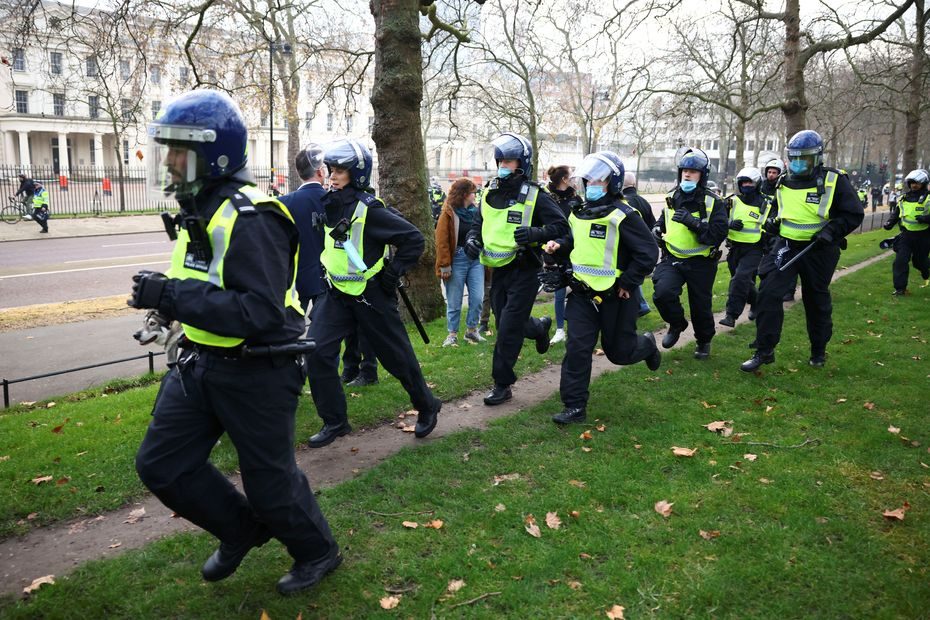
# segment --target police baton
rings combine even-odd
[[[816,241],[813,241],[805,248],[799,252],[786,263],[779,268],[779,272],[783,272],[794,263],[797,261],[813,248],[817,243]]]
[[[419,333],[425,344],[429,344],[430,340],[413,306],[404,288],[402,283],[397,289]]]

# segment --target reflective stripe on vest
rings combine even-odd
[[[902,225],[906,230],[915,232],[925,230],[930,228],[930,224],[922,224],[917,221],[916,217],[928,214],[928,195],[924,195],[922,202],[918,202],[903,200],[899,201],[899,207]]]
[[[816,198],[816,188],[808,188],[794,189],[783,186],[778,187],[777,194],[781,220],[780,229],[780,236],[793,240],[804,241],[809,240],[827,224],[829,211],[832,205],[835,189],[838,179],[838,174],[832,171],[827,173],[824,185],[824,192],[816,202],[810,202],[810,198]]]
[[[674,210],[666,207],[665,214],[666,233],[663,239],[667,249],[672,255],[681,258],[687,258],[697,256],[710,256],[714,246],[701,244],[698,239],[698,233],[692,230],[683,224],[673,221]],[[707,222],[713,209],[715,198],[707,193],[704,198],[705,203],[706,217],[700,221]]]
[[[364,227],[367,220],[368,206],[363,201],[359,201],[356,205],[349,234],[345,242],[337,242],[329,233],[334,229],[325,225],[324,244],[324,249],[321,255],[321,262],[326,270],[326,275],[335,288],[348,295],[359,296],[363,294],[367,285],[367,281],[380,272],[384,264],[384,257],[380,257],[376,263],[366,269],[361,269],[351,261],[344,247],[344,243],[352,243],[360,258],[364,259]]]
[[[38,191],[34,194],[32,206],[35,208],[48,207],[49,203],[48,191],[44,190]]]
[[[210,240],[212,259],[208,265],[199,265],[192,258],[188,258],[188,246],[190,239],[187,229],[181,228],[172,253],[171,265],[166,274],[170,278],[206,281],[220,288],[224,288],[224,269],[225,257],[239,213],[231,199],[226,199],[215,212],[206,227],[206,232]],[[181,323],[184,333],[193,342],[204,345],[222,347],[234,347],[244,343],[244,338],[224,336],[183,323]],[[293,218],[287,208],[280,202],[264,194],[251,186],[243,186],[236,191],[253,204],[270,204],[277,208],[293,223]],[[282,302],[285,308],[289,307],[303,314],[298,298],[295,285],[299,252],[295,252],[293,259],[293,273],[289,287]]]
[[[492,267],[501,267],[513,261],[519,248],[513,237],[514,230],[518,227],[531,225],[533,215],[540,188],[530,185],[525,203],[515,203],[503,209],[496,209],[488,203],[486,194],[482,199],[482,239],[484,247],[481,251],[480,260],[481,264]]]
[[[619,226],[627,216],[621,209],[615,209],[609,215],[591,220],[577,218],[572,212],[568,219],[574,241],[574,246],[570,255],[570,259],[574,276],[596,291],[604,291],[610,288],[622,273],[616,266],[620,248],[620,239]]]
[[[733,206],[731,210],[729,221],[740,220],[744,225],[740,231],[729,229],[728,238],[732,241],[742,243],[756,243],[761,240],[763,224],[767,218],[771,207],[771,202],[765,198],[763,206],[747,205],[737,196],[732,196]]]

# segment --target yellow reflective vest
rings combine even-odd
[[[826,175],[824,185],[824,194],[818,195],[816,187],[793,189],[780,184],[776,192],[781,220],[780,229],[780,235],[785,238],[800,241],[808,241],[827,224],[838,178],[838,173],[829,170]]]
[[[482,219],[482,237],[483,247],[480,257],[481,264],[492,267],[501,267],[513,261],[517,254],[519,247],[513,237],[515,229],[522,226],[531,226],[533,215],[540,189],[534,185],[529,185],[524,202],[517,202],[503,209],[494,208],[487,201],[487,191],[482,199],[481,213]]]
[[[293,223],[293,218],[286,207],[277,200],[266,195],[249,184],[239,188],[232,198],[226,199],[213,214],[206,228],[213,256],[207,263],[188,250],[190,239],[187,229],[180,229],[172,254],[171,265],[166,275],[180,280],[191,279],[209,282],[224,289],[224,260],[240,211],[255,210],[255,204],[269,204],[278,209]],[[244,343],[244,338],[225,336],[182,323],[183,332],[191,341],[203,345],[221,347],[234,347]],[[282,303],[285,308],[289,307],[303,314],[295,287],[298,257],[296,251],[293,260],[293,276]]]
[[[41,190],[37,190],[34,195],[32,207],[36,208],[49,207],[49,196],[48,191],[43,188]]]
[[[928,195],[924,195],[920,202],[904,200],[900,201],[898,206],[902,225],[905,230],[915,232],[930,229],[930,224],[919,223],[916,219],[919,216],[928,215]]]
[[[384,263],[383,256],[373,265],[364,269],[351,260],[345,246],[351,243],[360,258],[364,258],[364,229],[370,204],[379,202],[377,198],[366,195],[364,199],[358,201],[352,217],[352,222],[346,240],[336,240],[329,233],[334,229],[324,225],[324,247],[321,257],[321,262],[326,271],[326,276],[335,288],[348,295],[359,296],[363,294],[369,280],[382,270]]]
[[[698,239],[698,233],[683,224],[673,221],[674,209],[667,207],[664,212],[665,226],[666,231],[663,240],[669,253],[680,258],[689,258],[697,256],[710,256],[714,249],[713,246],[702,244]],[[713,209],[715,198],[712,194],[706,193],[704,199],[706,214],[700,221],[707,222]],[[668,193],[668,198],[672,197],[674,192]]]
[[[753,244],[761,241],[762,228],[771,208],[771,202],[763,195],[763,206],[749,205],[743,202],[739,196],[733,195],[729,223],[738,220],[743,221],[743,227],[740,231],[730,229],[728,233],[728,239],[735,242]]]
[[[604,291],[610,288],[623,272],[616,267],[620,250],[620,225],[627,216],[619,207],[603,217],[592,219],[581,219],[570,213],[568,220],[574,242],[570,257],[574,277],[586,284],[595,291]]]

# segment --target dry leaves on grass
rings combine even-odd
[[[901,429],[892,425],[890,425],[887,430],[891,433],[894,434],[899,434],[901,430]]]
[[[592,439],[593,436],[590,430],[586,430],[578,437],[583,440],[588,440]]]
[[[703,408],[707,409],[716,408],[717,406],[718,405],[710,404],[705,401],[701,401]]]
[[[506,506],[502,503],[498,503],[495,507],[495,512],[502,512],[506,510]]]
[[[531,513],[525,517],[524,523],[525,522],[524,526],[526,531],[532,536],[536,538],[541,538],[541,531],[535,520],[535,518]]]
[[[419,527],[418,523],[414,521],[402,521],[402,526],[409,529],[415,529]]]
[[[462,589],[466,584],[465,580],[457,579],[453,579],[455,580],[450,580],[447,586],[447,592],[451,594],[456,592]]]
[[[54,575],[45,575],[47,576],[40,577],[33,580],[31,584],[23,589],[24,594],[30,594],[35,591],[39,589],[42,585],[47,584],[51,585],[55,583]]]
[[[558,530],[562,524],[562,523],[556,512],[547,512],[545,521],[547,526],[551,529]]]
[[[124,522],[125,523],[134,524],[143,519],[144,519],[146,512],[144,507],[141,507],[132,511],[131,511]]]
[[[442,520],[436,519],[423,524],[423,528],[434,529],[440,529],[443,527],[444,523]]]
[[[879,481],[884,480],[884,478],[883,474],[879,471],[874,471],[870,472],[869,477],[874,480]]]
[[[596,426],[596,430],[600,432],[605,432],[606,430],[606,426],[603,424],[599,424],[601,425]]]
[[[841,404],[846,402],[849,400],[846,398],[839,398],[834,402],[837,404]]]
[[[586,483],[582,481],[576,480],[571,480],[570,479],[569,484],[578,488],[586,488]]]
[[[743,458],[747,461],[752,462],[757,460],[757,454],[748,453],[743,455]]]
[[[910,507],[909,503],[905,501],[901,508],[896,509],[892,510],[885,510],[882,514],[882,516],[889,520],[894,521],[903,521],[905,517],[905,513]]]
[[[30,481],[34,484],[37,485],[53,480],[53,476],[50,475],[46,476],[42,476],[34,478]]]
[[[862,407],[868,410],[874,410],[875,406],[876,405],[872,402],[865,402]]]
[[[672,449],[674,455],[680,457],[693,457],[697,450],[697,448],[692,449],[681,447],[674,446],[670,449]]]
[[[654,510],[661,515],[666,518],[670,517],[672,513],[672,507],[675,503],[670,503],[665,500],[661,500],[656,502],[654,506]]]
[[[699,530],[700,537],[706,540],[711,540],[720,536],[720,530],[713,530],[707,531],[703,530]]]
[[[516,480],[520,478],[520,473],[511,473],[513,474],[495,475],[493,481],[493,485],[497,486],[503,482]]]
[[[624,620],[624,612],[625,608],[622,606],[614,604],[610,609],[605,612],[607,617],[612,620]]]
[[[395,609],[399,604],[402,596],[396,595],[392,595],[381,598],[379,602],[381,608],[386,610]]]
[[[729,437],[733,431],[730,425],[734,422],[731,420],[719,420],[703,425],[708,431],[720,433],[725,437]]]

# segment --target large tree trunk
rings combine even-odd
[[[430,320],[443,315],[445,308],[439,285],[434,273],[435,245],[434,227],[428,204],[425,154],[421,126],[420,109],[423,93],[421,47],[421,33],[419,29],[419,0],[371,0],[370,9],[376,23],[375,72],[371,101],[374,111],[372,137],[377,147],[380,195],[388,205],[393,206],[424,233],[426,248],[417,267],[408,274],[410,296],[422,320]]]
[[[908,104],[905,116],[905,129],[903,149],[903,164],[904,170],[909,172],[917,167],[917,146],[920,128],[920,109],[924,94],[922,88],[924,82],[926,67],[926,55],[925,42],[927,17],[924,12],[925,0],[916,0],[916,33],[909,77],[908,91],[909,95]]]
[[[784,51],[785,59],[785,84],[784,101],[782,108],[786,122],[786,132],[789,137],[795,133],[806,128],[806,113],[808,106],[805,95],[804,67],[801,63],[800,52],[800,23],[799,6],[800,0],[787,0],[784,13],[785,35]]]

